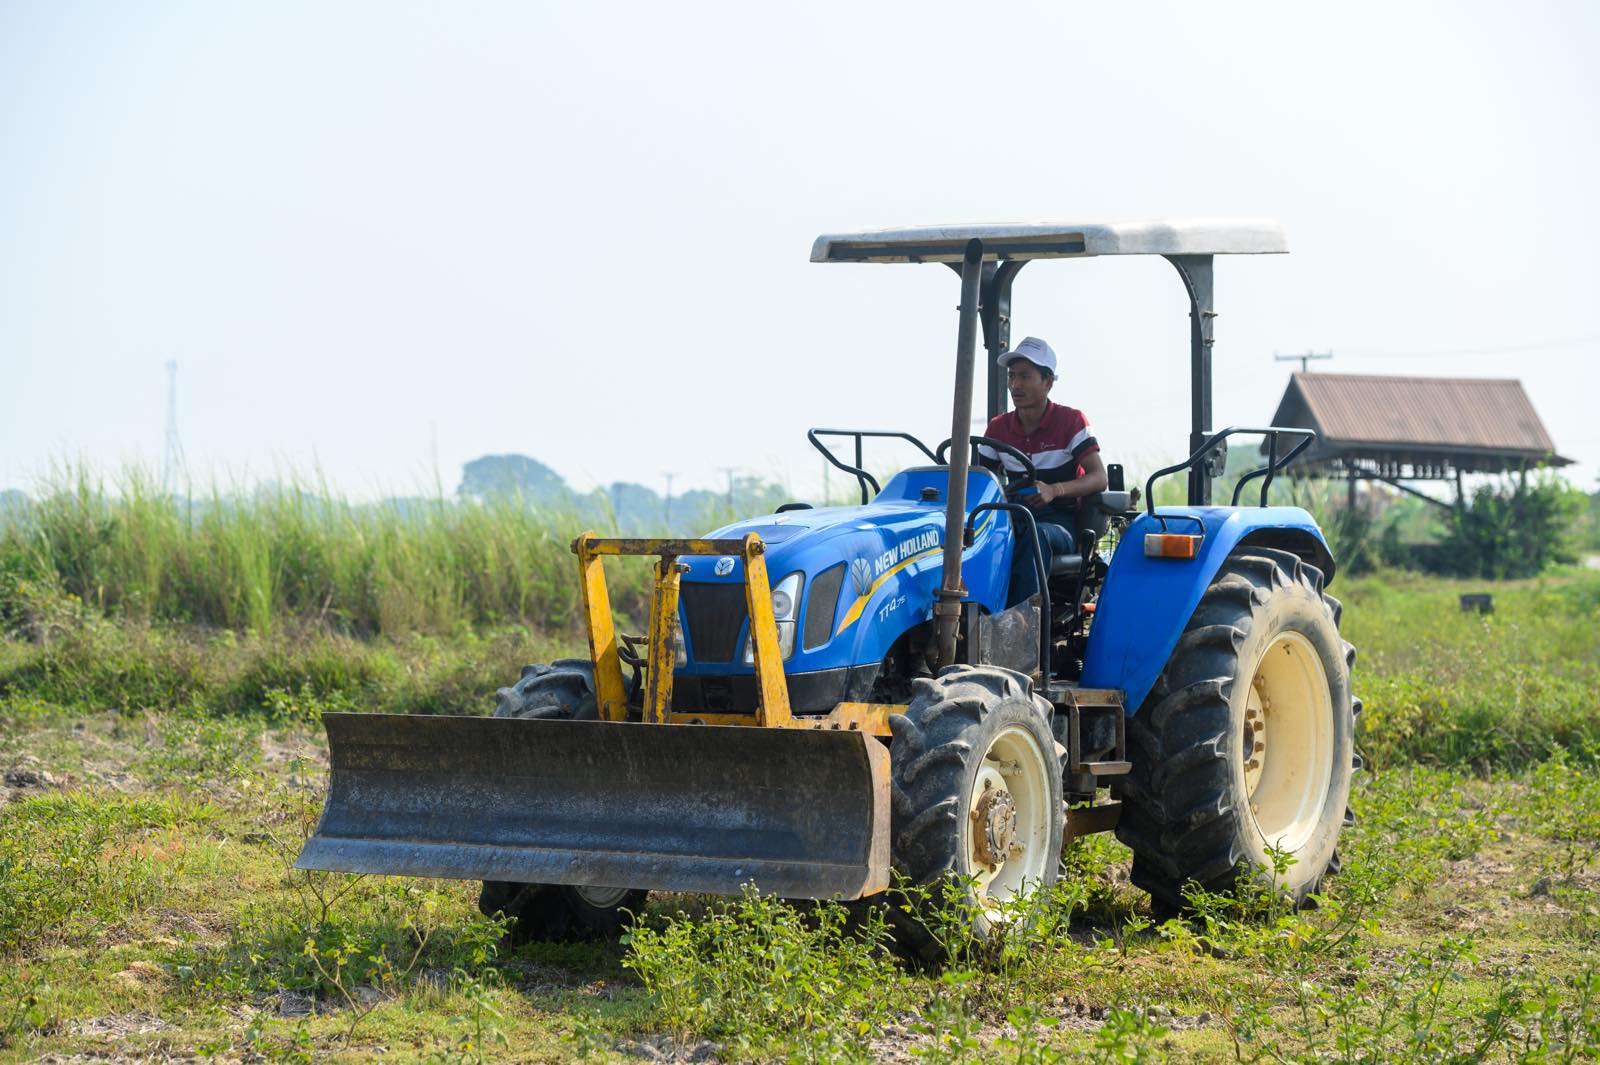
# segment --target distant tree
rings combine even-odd
[[[562,478],[551,469],[533,458],[519,454],[485,455],[463,465],[463,479],[456,492],[460,496],[481,499],[496,496],[520,494],[528,500],[540,502],[568,502],[572,493]]]
[[[666,516],[665,501],[662,496],[646,486],[630,482],[615,482],[605,489],[607,501],[620,531],[637,533],[648,532],[659,534],[666,530]]]
[[[700,535],[738,520],[770,513],[791,497],[783,487],[755,477],[739,476],[734,479],[731,506],[727,490],[689,489],[673,495],[668,516],[668,500],[650,488],[633,482],[616,482],[597,493],[603,495],[607,512],[614,519],[618,529],[630,533],[649,535]]]

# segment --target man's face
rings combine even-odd
[[[1031,408],[1040,406],[1045,402],[1053,381],[1041,368],[1025,359],[1012,359],[1007,368],[1008,387],[1014,408]]]

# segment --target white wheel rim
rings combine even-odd
[[[991,918],[1002,916],[1002,904],[1037,887],[1045,880],[1050,841],[1049,769],[1032,733],[1021,725],[1010,725],[997,734],[984,753],[973,782],[963,826],[963,844],[967,866],[976,881],[978,901]],[[1011,844],[1003,861],[991,865],[981,854],[983,825],[975,823],[970,813],[979,809],[986,793],[1003,788],[1015,805],[1016,824]]]
[[[575,886],[572,890],[583,901],[590,906],[599,909],[607,909],[617,906],[628,894],[629,889],[589,886]]]
[[[1248,689],[1244,723],[1240,740],[1244,780],[1252,821],[1265,844],[1293,854],[1305,846],[1320,823],[1332,777],[1333,715],[1331,694],[1321,659],[1308,639],[1297,631],[1277,635],[1258,662]]]

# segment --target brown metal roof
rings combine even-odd
[[[1458,451],[1567,464],[1571,461],[1554,454],[1555,446],[1518,379],[1441,378],[1301,372],[1293,375],[1275,416],[1275,424],[1299,424],[1318,430],[1318,451],[1324,454],[1345,447],[1365,452],[1384,449],[1437,452]]]

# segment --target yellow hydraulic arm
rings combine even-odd
[[[642,720],[649,723],[753,725],[762,727],[848,729],[889,736],[887,718],[905,707],[891,704],[843,703],[824,717],[795,718],[791,713],[765,561],[765,544],[752,532],[739,539],[652,539],[604,538],[585,531],[571,545],[579,560],[581,604],[594,668],[599,719],[623,722],[628,710],[615,624],[610,607],[603,566],[605,556],[658,556],[650,614]],[[681,574],[687,567],[678,560],[685,556],[735,556],[744,561],[744,583],[754,661],[758,703],[751,714],[673,713],[671,703]]]

